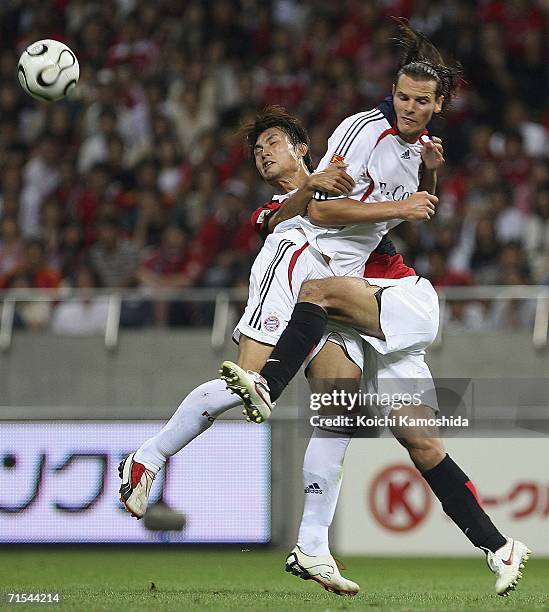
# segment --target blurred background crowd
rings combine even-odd
[[[444,55],[461,60],[466,78],[453,105],[431,128],[444,139],[446,163],[439,179],[440,204],[433,222],[401,224],[391,235],[406,261],[437,286],[549,284],[549,80],[548,9],[543,0],[192,0],[13,0],[0,6],[0,288],[113,287],[171,288],[247,286],[250,264],[261,245],[248,221],[251,211],[270,198],[271,190],[261,183],[236,134],[239,124],[268,103],[282,104],[301,118],[310,132],[314,161],[323,155],[329,134],[344,117],[377,104],[390,92],[399,57],[391,15],[403,16],[438,45]],[[57,38],[71,46],[80,61],[81,81],[70,99],[47,105],[25,96],[15,77],[18,57],[26,45],[43,38]],[[18,311],[18,325],[71,330],[71,321],[80,321],[73,331],[91,330],[104,323],[105,303],[97,303],[97,314],[64,312],[35,304]],[[531,326],[532,308],[525,302],[511,313],[472,303],[452,313],[457,328]],[[152,308],[137,302],[123,310],[123,325],[207,323],[203,310],[186,306]]]

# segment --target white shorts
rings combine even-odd
[[[366,367],[365,377],[367,390],[371,393],[378,393],[379,397],[413,395],[415,404],[420,397],[422,404],[429,406],[437,414],[438,406],[435,387],[430,370],[425,361],[425,350],[432,344],[438,332],[439,320],[438,295],[430,282],[423,277],[412,276],[399,279],[366,279],[370,284],[384,287],[381,297],[380,325],[385,337],[385,341],[361,333],[362,339],[368,344],[364,347]],[[380,403],[377,408],[384,417],[389,414],[393,407]]]
[[[343,348],[348,357],[364,371],[363,365],[365,360],[363,341],[368,343],[380,355],[398,355],[398,361],[408,354],[416,356],[425,350],[434,340],[438,331],[439,318],[438,295],[429,281],[424,278],[415,276],[398,279],[365,279],[372,285],[384,287],[381,297],[380,325],[386,340],[381,340],[340,324],[330,322],[322,338],[306,361],[307,365],[318,354],[327,341],[337,342]],[[366,369],[371,372],[371,365],[366,358]],[[408,369],[404,367],[403,372]]]
[[[335,341],[343,347],[348,357],[362,369],[368,392],[394,396],[415,393],[423,403],[438,413],[438,407],[435,388],[431,373],[425,361],[425,351],[437,336],[439,321],[438,295],[429,281],[421,277],[414,276],[401,279],[366,279],[370,284],[384,287],[381,297],[380,325],[386,340],[378,339],[342,325],[330,323],[323,337],[309,357],[307,364],[320,352],[327,341]],[[390,412],[391,406],[378,405],[379,412],[385,416]]]
[[[361,333],[362,338],[374,348],[379,354],[389,354],[401,351],[423,351],[432,344],[438,332],[439,320],[439,314],[438,295],[430,282],[426,278],[414,276],[397,279],[378,279],[370,278],[366,279],[369,283],[384,288],[381,297],[380,326],[386,340],[382,340]]]
[[[404,399],[404,395],[411,396],[411,400],[407,397],[407,403],[426,405],[433,409],[436,415],[439,411],[435,386],[430,370],[425,360],[425,350],[412,351],[406,350],[388,354],[380,354],[373,347],[365,345],[365,358],[366,366],[364,377],[367,393],[378,394],[380,401],[377,405],[378,412],[383,416],[387,416],[392,410],[392,405],[388,400]]]
[[[306,237],[297,229],[291,229],[284,232],[276,232],[268,236],[251,269],[248,300],[245,311],[233,333],[233,338],[238,344],[241,334],[263,343],[274,346],[287,325],[292,314],[302,284],[307,280],[333,277],[333,273],[319,252],[308,244]]]
[[[438,412],[431,373],[425,361],[425,350],[433,341],[437,334],[439,318],[437,295],[429,280],[415,276],[398,279],[366,279],[370,284],[382,287],[380,322],[386,340],[378,339],[346,326],[330,322],[321,340],[305,361],[305,368],[322,349],[327,341],[335,342],[343,347],[347,356],[363,370],[369,391],[383,393],[393,389],[395,380],[409,381],[401,391],[425,392],[425,402]],[[333,273],[318,251],[309,246],[305,236],[296,229],[270,234],[251,268],[250,290],[246,309],[233,333],[233,339],[238,342],[241,334],[263,343],[274,346],[287,325],[292,314],[301,285],[308,280],[333,277]],[[374,350],[365,350],[364,341]]]

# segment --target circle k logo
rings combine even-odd
[[[404,532],[416,528],[426,517],[429,512],[431,504],[431,491],[419,472],[411,466],[400,464],[394,464],[380,471],[374,478],[369,489],[367,503],[376,521],[387,530],[397,532]]]

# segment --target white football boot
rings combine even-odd
[[[243,413],[248,421],[252,421],[256,423],[261,423],[269,418],[275,405],[270,398],[270,391],[267,382],[259,373],[251,371],[246,371],[231,361],[224,361],[220,370],[220,376],[227,384],[228,389],[242,398],[244,406]]]
[[[325,590],[339,595],[354,596],[360,591],[359,585],[354,582],[349,580],[342,576],[339,570],[338,563],[331,555],[313,556],[305,555],[297,544],[286,559],[285,571],[306,580],[312,579],[321,585]]]
[[[498,595],[506,596],[516,588],[519,579],[522,578],[522,572],[531,552],[525,544],[519,541],[508,538],[507,543],[495,552],[487,551],[486,559],[489,568],[496,576],[495,590]]]
[[[118,470],[122,483],[119,490],[120,499],[129,513],[135,518],[140,519],[144,516],[147,508],[149,495],[155,476],[154,472],[146,468],[144,465],[133,460],[135,453],[130,453],[120,464]]]

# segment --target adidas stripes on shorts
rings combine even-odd
[[[287,325],[292,314],[302,284],[307,280],[333,277],[333,273],[318,251],[310,247],[304,234],[296,228],[285,231],[272,233],[267,238],[251,269],[248,300],[245,311],[233,333],[233,339],[238,342],[241,334],[260,342],[274,346]]]

